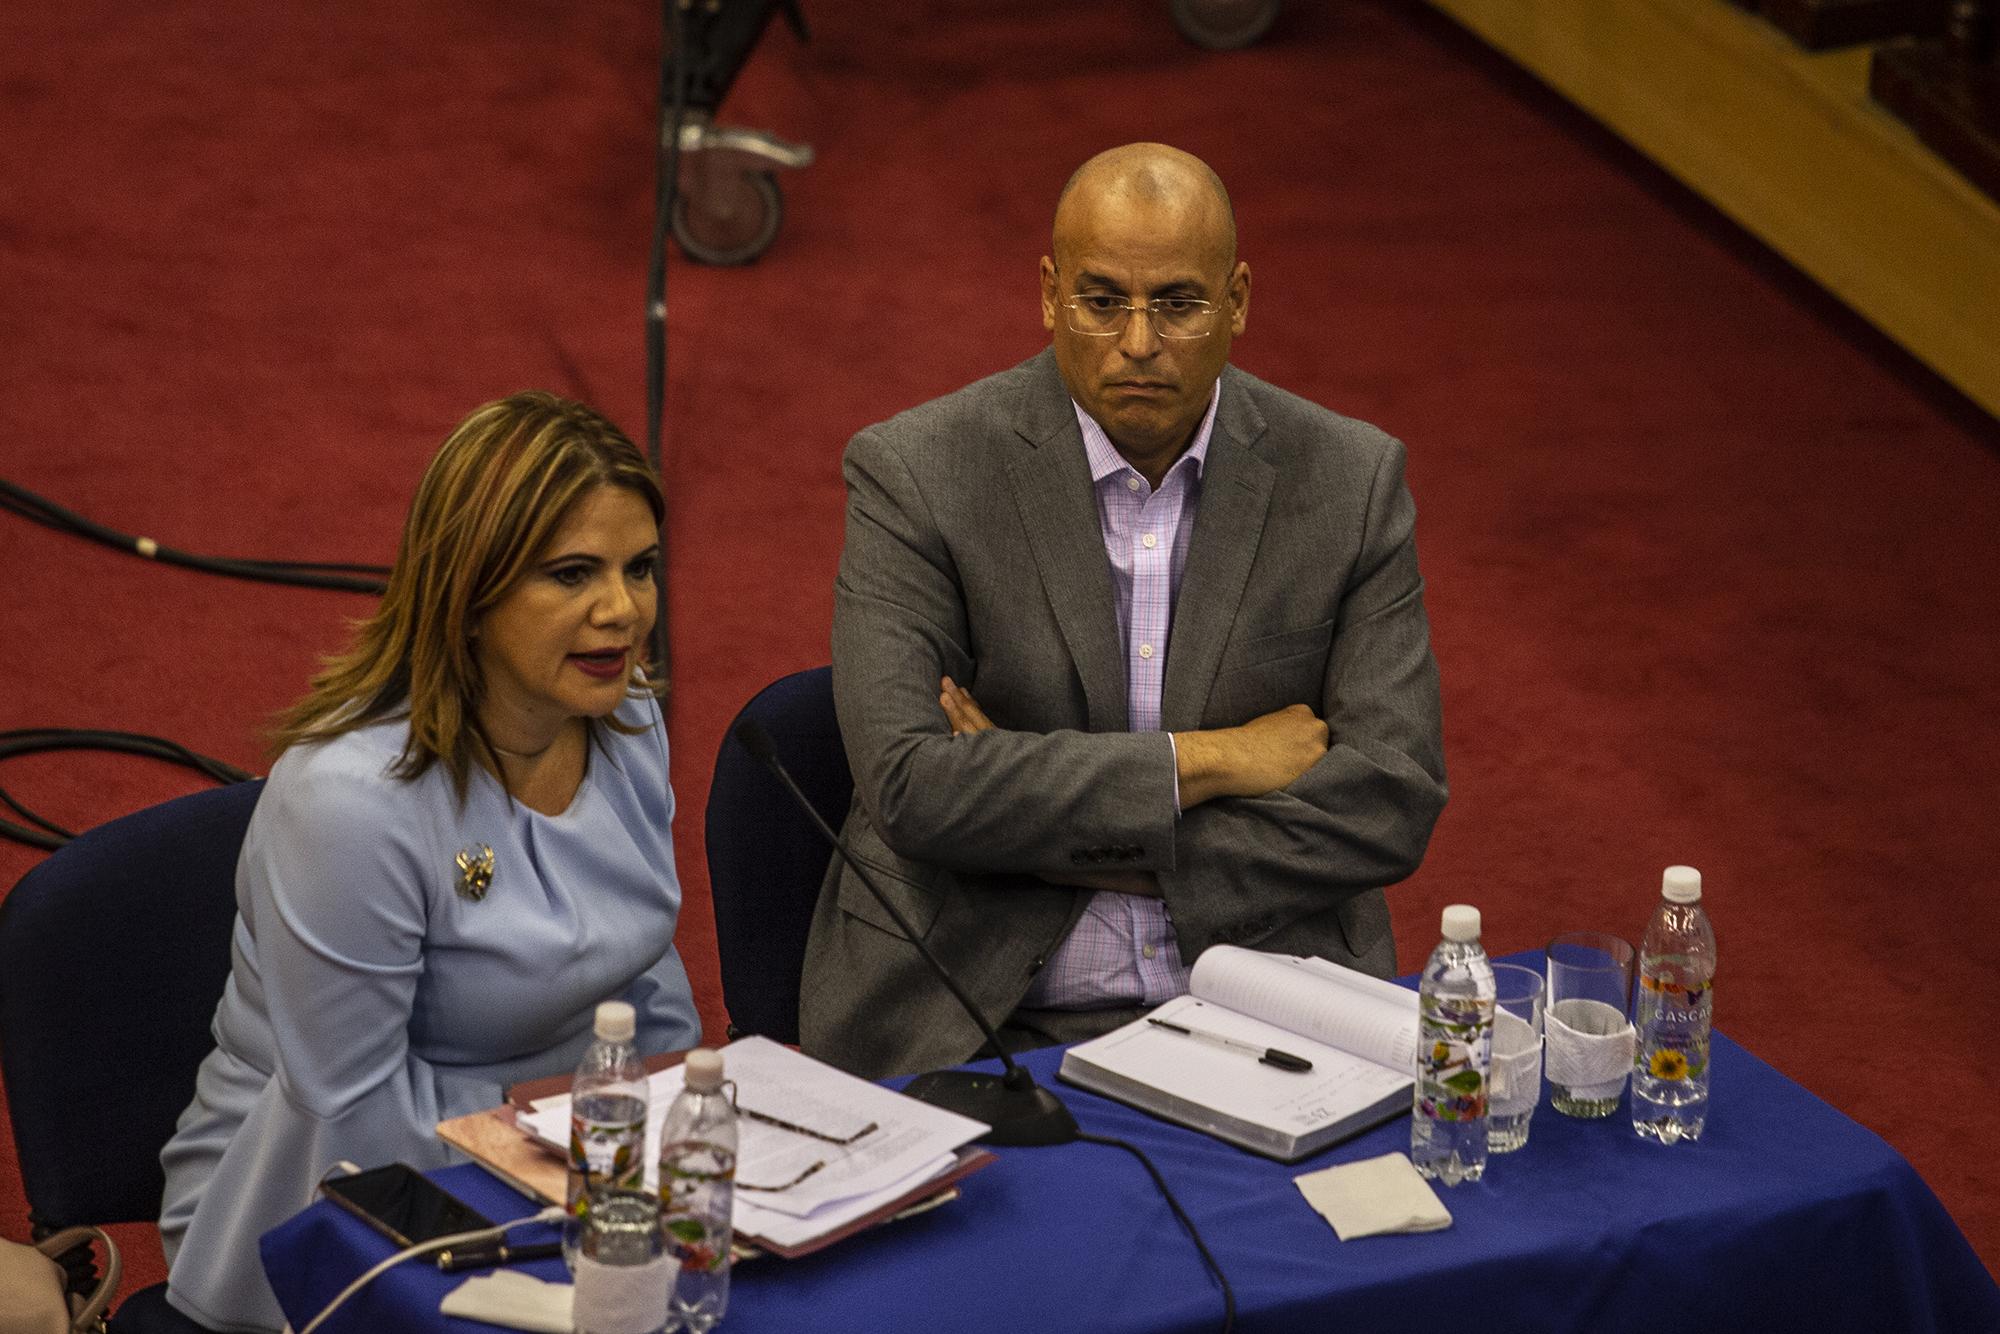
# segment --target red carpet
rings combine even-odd
[[[1991,1101],[1965,1016],[1992,987],[2000,824],[2000,431],[1649,167],[1425,10],[1393,0],[1291,5],[1266,45],[1230,56],[1187,47],[1152,1],[874,4],[810,0],[811,47],[774,28],[724,117],[814,142],[820,163],[785,181],[789,215],[774,251],[747,271],[672,270],[669,470],[679,853],[690,900],[681,941],[712,1029],[721,1027],[698,817],[724,723],[761,683],[824,658],[841,511],[837,453],[853,429],[1027,355],[1041,344],[1033,281],[1055,191],[1077,161],[1116,141],[1159,137],[1205,155],[1233,187],[1256,284],[1244,366],[1406,439],[1444,688],[1453,797],[1423,871],[1391,894],[1404,965],[1420,961],[1446,901],[1482,904],[1492,949],[1525,949],[1568,927],[1639,930],[1669,861],[1703,869],[1722,944],[1720,1023],[1732,1036],[1891,1141],[1927,1177],[1990,1266],[2000,1268],[2000,1171],[1976,1110]],[[0,475],[113,525],[212,554],[386,561],[420,467],[450,424],[474,404],[527,385],[583,396],[642,434],[641,320],[657,40],[648,6],[179,3],[139,8],[81,0],[0,14],[0,376]],[[153,732],[261,770],[259,729],[367,601],[158,568],[0,516],[0,726],[101,726]],[[67,757],[8,763],[0,782],[55,819],[84,827],[197,785],[148,761]],[[0,1158],[0,1235],[26,1233],[10,1148]],[[0,887],[36,857],[0,844]]]

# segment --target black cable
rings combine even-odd
[[[360,564],[274,561],[261,559],[204,556],[165,546],[150,538],[130,535],[97,522],[4,479],[0,479],[0,507],[36,523],[152,560],[214,574],[248,580],[381,595],[386,586],[387,567]]]
[[[20,756],[64,750],[87,749],[143,755],[192,768],[222,785],[253,779],[255,775],[220,760],[200,754],[169,739],[134,733],[91,729],[39,728],[0,731],[0,761]],[[0,801],[30,824],[26,825],[0,819],[0,836],[46,850],[54,850],[75,837],[75,833],[42,817],[0,787]]]
[[[1138,1158],[1145,1167],[1176,1217],[1190,1236],[1204,1261],[1217,1280],[1222,1290],[1225,1305],[1223,1334],[1233,1331],[1236,1307],[1233,1291],[1219,1264],[1205,1243],[1195,1225],[1172,1193],[1163,1176],[1142,1150],[1132,1143],[1119,1139],[1080,1132],[1077,1137],[1081,1141],[1125,1149]]]
[[[42,817],[22,804],[3,788],[0,788],[0,801],[24,819],[44,830],[57,839],[65,841],[74,837],[74,833]]]
[[[662,42],[671,48],[671,61],[663,50],[660,75],[660,135],[656,150],[655,216],[649,263],[645,327],[646,339],[646,433],[648,457],[665,493],[666,483],[662,452],[666,374],[666,308],[667,266],[666,239],[678,193],[681,130],[687,103],[686,21],[680,0],[662,0]],[[652,651],[655,670],[665,679],[672,679],[665,580],[658,587],[659,609],[654,623]]]
[[[42,832],[7,820],[0,820],[0,836],[45,851],[53,851],[69,841],[69,837],[60,837]]]

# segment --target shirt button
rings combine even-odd
[[[1128,477],[1126,484],[1129,490],[1135,492],[1139,490],[1141,485],[1140,479],[1136,477]]]
[[[1143,644],[1138,648],[1139,656],[1143,659],[1150,660],[1154,654],[1153,646],[1149,644]]]
[[[1148,549],[1154,549],[1157,545],[1157,536],[1153,533],[1145,533],[1142,538],[1142,545]]]
[[[1150,960],[1156,956],[1157,950],[1156,946],[1150,944],[1143,947],[1142,953],[1145,958]]]

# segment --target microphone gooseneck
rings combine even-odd
[[[1029,1071],[1011,1059],[995,1029],[860,862],[850,854],[839,834],[823,819],[784,766],[768,733],[753,719],[743,719],[733,733],[753,758],[767,767],[847,867],[853,871],[985,1037],[1005,1068],[1001,1076],[969,1071],[937,1071],[920,1076],[904,1090],[910,1096],[986,1123],[991,1129],[980,1140],[995,1145],[1046,1145],[1072,1142],[1080,1134],[1073,1116],[1054,1093],[1039,1086]]]

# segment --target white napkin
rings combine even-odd
[[[571,1316],[576,1327],[588,1330],[657,1330],[664,1321],[679,1272],[679,1263],[671,1253],[663,1253],[642,1264],[625,1265],[603,1264],[587,1253],[578,1256]]]
[[[1568,1088],[1577,1097],[1594,1100],[1616,1098],[1622,1090],[1633,1063],[1636,1041],[1634,1028],[1618,1008],[1600,1001],[1572,998],[1557,1002],[1546,1014],[1547,1048],[1546,1074],[1549,1082]]]
[[[519,1270],[502,1268],[492,1273],[469,1278],[442,1298],[440,1313],[545,1334],[572,1334],[572,1285],[547,1282]]]
[[[1533,1112],[1539,1098],[1542,1068],[1542,1039],[1531,1023],[1504,1009],[1497,1009],[1492,1047],[1489,1113],[1493,1115],[1517,1115]]]
[[[1392,1153],[1303,1175],[1293,1179],[1310,1206],[1330,1223],[1342,1241],[1379,1234],[1426,1232],[1449,1227],[1453,1219],[1428,1182],[1418,1174],[1405,1153]]]

